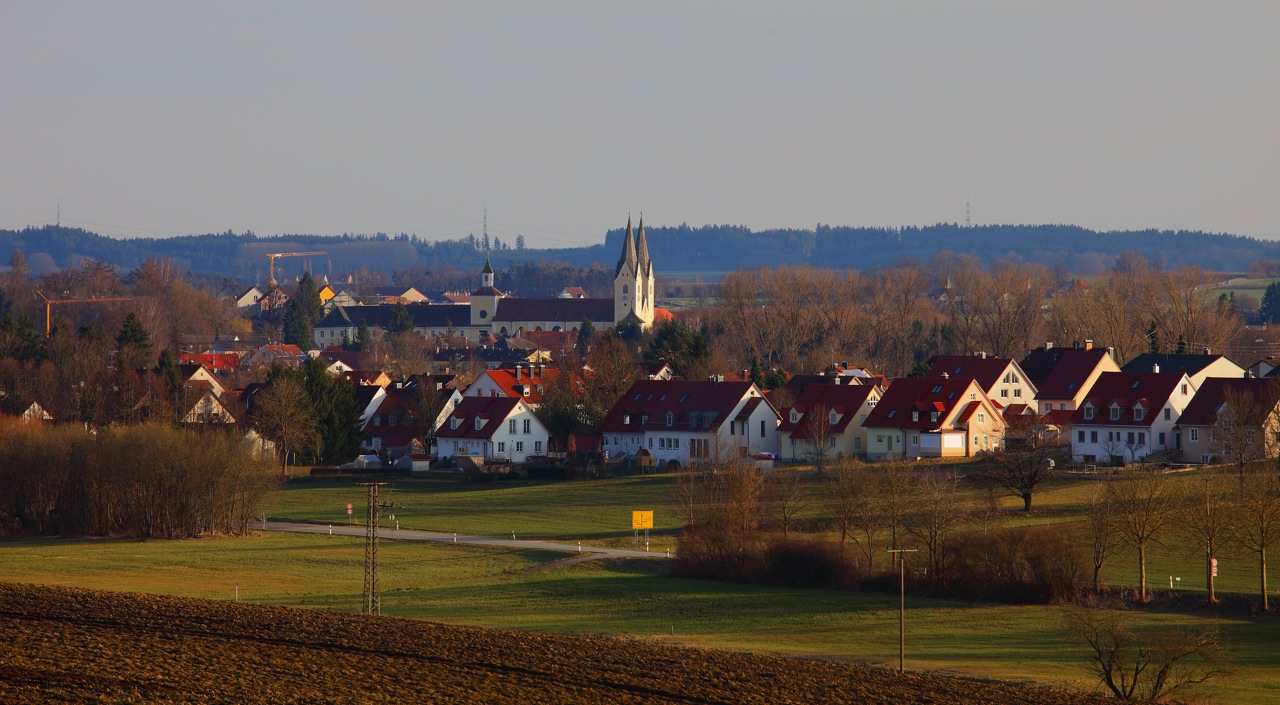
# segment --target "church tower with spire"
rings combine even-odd
[[[654,315],[654,278],[643,223],[643,216],[641,216],[638,239],[634,236],[630,216],[627,224],[622,251],[616,268],[614,288],[614,324],[620,323],[630,317],[634,317],[642,329],[648,329],[652,326]]]
[[[488,256],[486,256],[486,264],[482,271],[481,286],[471,294],[471,326],[491,325],[494,316],[497,312],[498,302],[504,295],[501,291],[497,290],[494,285],[495,272],[490,263]]]

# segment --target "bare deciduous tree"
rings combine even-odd
[[[294,450],[315,442],[317,438],[316,422],[311,410],[311,399],[302,383],[292,375],[280,375],[257,394],[252,421],[254,428],[264,437],[276,445],[281,458],[282,474],[287,474],[288,452]]]
[[[1239,543],[1258,556],[1261,604],[1261,611],[1269,610],[1266,551],[1280,540],[1280,479],[1269,473],[1251,475],[1246,478],[1245,488],[1237,507],[1237,539]]]
[[[1088,647],[1089,671],[1120,700],[1151,702],[1162,700],[1172,694],[1228,673],[1215,626],[1199,630],[1181,629],[1164,629],[1138,634],[1131,630],[1123,612],[1113,609],[1075,608],[1068,615],[1068,627],[1073,636],[1085,642]]]
[[[914,511],[906,515],[905,525],[908,532],[922,541],[928,553],[929,567],[929,581],[936,584],[945,578],[946,566],[945,553],[947,542],[963,520],[958,489],[958,474],[948,471],[924,471],[916,484]]]
[[[1005,450],[994,457],[993,466],[982,474],[985,481],[1001,487],[1011,495],[1020,498],[1024,504],[1023,511],[1031,512],[1033,495],[1037,488],[1052,481],[1056,476],[1056,457],[1063,451],[1056,438],[1043,423],[1031,423],[1017,439],[1006,437]]]
[[[789,533],[798,515],[810,506],[810,489],[804,482],[800,471],[792,468],[776,468],[768,477],[767,487],[769,499],[775,516],[782,525],[784,542],[789,540]]]
[[[1146,587],[1146,550],[1152,542],[1159,543],[1159,538],[1172,524],[1175,518],[1176,497],[1167,476],[1157,472],[1135,471],[1122,478],[1110,481],[1106,486],[1106,496],[1114,511],[1114,526],[1122,542],[1136,550],[1139,564],[1139,598],[1145,602],[1150,598]]]
[[[1234,532],[1234,507],[1224,482],[1224,478],[1220,476],[1205,476],[1199,492],[1187,498],[1180,511],[1180,526],[1205,552],[1205,578],[1208,601],[1212,603],[1217,601],[1214,572],[1212,566],[1218,551],[1231,540]]]
[[[1087,535],[1090,542],[1090,556],[1093,569],[1093,591],[1096,595],[1101,592],[1101,572],[1105,562],[1116,542],[1114,507],[1110,502],[1103,487],[1097,487],[1085,506]]]

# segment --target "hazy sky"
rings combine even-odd
[[[409,232],[431,239],[480,234],[482,211],[488,207],[490,232],[506,240],[521,232],[536,247],[594,243],[641,209],[653,225],[732,223],[751,227],[882,226],[963,222],[968,201],[974,223],[1072,223],[1099,229],[1188,228],[1280,239],[1280,1],[844,2],[315,2],[0,2],[0,229],[53,222],[60,198],[62,223],[116,236],[158,236],[251,230],[259,234]]]

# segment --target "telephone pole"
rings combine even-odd
[[[900,662],[899,667],[900,673],[905,672],[905,555],[897,555],[900,571]],[[892,554],[902,554],[919,551],[917,549],[891,549],[887,551]]]
[[[380,591],[378,569],[378,532],[382,505],[378,501],[379,487],[390,484],[385,482],[358,483],[358,485],[368,487],[367,503],[366,536],[363,613],[375,615],[380,615]]]

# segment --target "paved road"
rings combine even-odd
[[[497,538],[391,528],[379,528],[379,537],[384,539],[467,544],[590,554],[597,558],[616,557],[666,559],[670,557],[666,552],[651,552],[576,545],[543,541]],[[317,524],[292,522],[280,519],[268,519],[264,525],[260,523],[256,527],[271,531],[322,534],[362,537],[366,534],[363,526]]]

